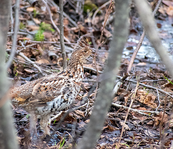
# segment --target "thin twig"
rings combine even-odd
[[[133,54],[129,63],[128,70],[127,68],[127,72],[128,74],[131,69],[135,58],[142,44],[143,40],[145,36],[145,30],[143,30],[143,32],[137,46],[134,52],[133,53]]]
[[[131,69],[135,58],[142,44],[143,40],[145,36],[145,32],[146,33],[144,29],[138,44],[131,58],[127,71],[128,74]],[[157,11],[160,4],[162,0],[159,0],[157,3],[157,4],[152,14],[155,15],[156,11]]]
[[[157,80],[140,80],[140,82],[153,82],[164,81],[168,81],[165,79],[159,79]]]
[[[90,32],[92,36],[91,35],[92,42],[94,46],[94,47],[96,50],[96,52],[95,52],[93,60],[94,62],[97,75],[96,88],[96,90],[94,96],[94,100],[96,97],[96,96],[98,88],[98,77],[99,75],[96,61],[96,57],[98,52],[98,47],[95,42],[94,35],[93,37],[93,32],[91,30],[92,26],[91,28],[91,22],[90,24],[91,20],[89,13],[88,12],[89,26],[90,30],[88,31]]]
[[[99,42],[99,46],[101,46],[102,39],[104,28],[105,30],[106,23],[111,12],[113,4],[113,1],[111,0],[109,7],[106,12],[106,13],[103,26],[101,33],[100,39]]]
[[[19,54],[19,56],[20,56],[24,58],[24,59],[30,63],[43,75],[44,75],[41,69],[38,65],[34,64],[36,63],[32,61],[22,53],[21,52],[17,54]]]
[[[155,87],[141,83],[139,83],[139,85],[149,88],[160,91],[160,92],[165,94],[171,97],[172,98],[173,98],[173,94],[172,96],[169,92],[167,92],[161,89],[159,89]],[[133,82],[133,83],[137,83],[137,81],[130,79],[131,80],[126,79],[126,81]],[[121,79],[123,77],[120,76],[118,76],[116,77]]]
[[[96,10],[93,16],[92,20],[92,24],[96,23],[95,22],[95,17],[98,12],[107,5],[111,3],[112,0],[109,0],[109,1],[105,3]]]
[[[63,14],[70,22],[72,24],[76,27],[77,26],[78,26],[75,21],[73,21],[64,11]],[[49,1],[49,5],[53,6],[57,8],[59,11],[59,7],[55,4],[55,2],[51,0],[47,0]]]
[[[63,112],[65,112],[65,113],[61,118],[56,127],[56,128],[60,128],[58,127],[60,126],[62,122],[69,113],[81,108],[86,106],[88,104],[86,103],[77,107],[75,107],[71,109],[71,108]],[[51,123],[51,122],[62,114],[62,111],[60,112],[54,116],[50,119],[49,118],[49,123]]]
[[[17,37],[19,22],[19,10],[20,0],[16,0],[15,11],[15,26],[13,40],[11,52],[9,59],[6,65],[7,70],[10,66],[12,62],[15,55],[17,41]]]
[[[52,18],[51,12],[49,7],[45,1],[46,0],[42,0],[46,7],[48,11],[50,18],[51,21],[54,27],[57,31],[60,35],[60,31],[54,22]],[[71,42],[65,37],[64,36],[64,40],[68,42],[69,43]]]
[[[162,126],[163,128],[162,124],[163,126],[163,121],[165,114],[167,101],[167,94],[166,97],[164,99],[165,103],[164,101],[164,109],[161,121],[159,126],[160,138],[160,146],[162,146],[162,141],[163,137]]]
[[[161,39],[160,40],[159,35],[154,18],[152,14],[151,8],[149,7],[147,2],[146,0],[142,0],[138,1],[139,0],[134,0],[135,4],[136,7],[140,17],[143,25],[145,29],[148,36],[148,38],[151,43],[165,65],[172,77],[173,77],[173,71],[172,67],[173,65],[173,61],[170,57],[168,53],[167,47],[163,46]]]
[[[11,6],[10,18],[11,16],[11,32],[15,31],[14,30],[13,27],[14,23],[13,14],[13,10]]]
[[[156,111],[158,111],[158,109],[160,106],[160,101],[158,89],[156,89],[157,93],[157,97],[159,105],[157,106]]]
[[[35,43],[48,44],[56,44],[61,42],[46,41],[30,41],[32,40],[28,41],[28,42]],[[64,44],[71,45],[75,45],[77,44],[73,43],[64,42]]]
[[[123,126],[122,127],[121,133],[118,144],[117,145],[117,149],[119,149],[119,145],[121,141],[124,130],[125,124],[127,120],[128,115],[130,111],[131,107],[136,96],[137,90],[138,90],[139,82],[137,82],[136,87],[134,94],[132,94],[131,101],[130,105],[126,114],[126,115]]]
[[[64,44],[64,33],[63,18],[63,0],[59,0],[60,12],[60,21],[59,19],[60,23],[60,42],[62,55],[63,61],[63,70],[65,70],[67,66],[66,55]]]
[[[154,111],[142,110],[134,109],[130,108],[131,111],[138,113],[142,115],[148,116],[152,116],[148,114],[145,113],[149,113],[158,115],[160,113],[158,111]],[[120,108],[129,109],[129,107],[122,105],[120,105],[116,103],[112,103],[112,107],[113,106]]]
[[[27,33],[23,32],[19,32],[16,34],[27,35],[29,35]],[[7,32],[8,36],[10,36],[14,34],[13,30],[12,32],[8,32],[8,34]]]
[[[157,89],[157,88],[152,86],[141,83],[138,84],[141,85],[145,87],[157,90],[163,93],[169,95],[172,99],[173,97],[173,95],[172,95],[169,93],[161,89]],[[130,80],[128,81],[136,83],[136,81]]]

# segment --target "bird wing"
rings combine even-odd
[[[49,75],[51,76],[47,76],[34,81],[28,82],[25,84],[15,88],[11,89],[10,94],[11,97],[16,99],[21,104],[25,103],[26,104],[31,103],[35,105],[35,104],[44,103],[51,101],[55,98],[61,94],[61,88],[63,87],[64,83],[64,77],[66,77],[67,76],[59,75]]]
[[[51,78],[46,78],[42,80],[43,81],[37,83],[33,88],[32,94],[32,98],[35,99],[39,100],[41,102],[48,102],[52,100],[61,94],[61,88],[63,87],[64,83],[64,79],[61,77],[57,77],[59,76]]]

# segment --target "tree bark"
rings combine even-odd
[[[173,61],[169,56],[167,49],[163,46],[157,30],[156,28],[156,24],[154,20],[154,16],[152,15],[152,11],[148,4],[146,0],[134,0],[138,11],[142,22],[149,40],[152,44],[155,49],[159,55],[161,59],[170,73],[173,79],[173,71],[172,67],[173,65]]]
[[[2,132],[2,135],[0,135],[2,137],[1,140],[0,148],[3,149],[3,148],[8,149],[17,149],[18,147],[14,129],[14,125],[12,116],[12,112],[10,106],[10,101],[8,97],[8,92],[7,94],[9,87],[9,83],[7,79],[7,72],[5,63],[6,53],[6,47],[7,33],[9,26],[9,19],[10,9],[11,5],[10,0],[1,0],[0,11],[0,53],[0,128]]]
[[[90,122],[84,134],[82,139],[79,142],[77,149],[91,149],[95,147],[96,142],[99,138],[103,127],[107,112],[109,109],[111,105],[113,97],[112,93],[114,85],[114,82],[116,78],[116,75],[118,72],[122,55],[122,53],[128,34],[128,30],[129,22],[128,24],[129,5],[130,1],[128,0],[115,0],[116,8],[116,16],[114,24],[114,30],[113,39],[111,43],[110,48],[107,66],[106,67],[102,76],[102,80],[100,90],[96,99],[90,120]]]
[[[63,60],[63,70],[65,70],[67,66],[66,55],[64,44],[64,33],[63,18],[63,0],[59,0],[60,14],[60,39],[61,49]]]

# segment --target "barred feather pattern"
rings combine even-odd
[[[64,109],[70,106],[75,99],[78,94],[80,90],[81,82],[83,80],[84,76],[83,64],[85,61],[85,59],[91,55],[92,51],[87,43],[84,39],[80,39],[80,41],[78,41],[77,45],[74,50],[69,61],[69,64],[66,71],[64,71],[58,74],[53,74],[27,83],[21,86],[13,88],[10,93],[11,97],[17,102],[18,106],[20,106],[24,108],[27,112],[33,111],[35,115],[39,118],[40,118],[40,126],[44,131],[44,135],[48,134],[49,136],[50,132],[47,126],[50,117],[55,111],[59,111]]]

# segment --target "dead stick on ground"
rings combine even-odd
[[[146,33],[144,29],[140,39],[135,51],[134,52],[131,58],[127,71],[128,74],[131,69],[135,58],[142,44],[143,40],[145,36],[145,32]],[[152,14],[155,15],[156,12],[162,0],[159,0],[157,3],[157,4]]]
[[[22,53],[18,53],[19,55],[20,56],[24,58],[24,59],[30,63],[43,75],[44,75],[41,69],[38,65],[34,64],[36,63],[32,61]]]
[[[165,94],[171,97],[172,98],[173,98],[173,94],[172,96],[169,92],[167,92],[161,89],[159,89],[155,87],[141,83],[139,83],[139,85],[149,88],[160,91],[160,92]],[[133,83],[137,83],[137,81],[130,79],[131,80],[126,79],[126,81],[133,82]],[[122,79],[122,77],[120,76],[118,76],[116,77]]]
[[[164,109],[161,121],[159,126],[160,136],[160,146],[162,146],[162,142],[161,142],[163,138],[163,134],[162,129],[163,125],[162,127],[163,123],[163,121],[165,114],[167,101],[167,94],[166,97],[164,99],[165,103],[164,101]]]
[[[148,114],[145,113],[149,113],[158,115],[160,113],[158,111],[154,111],[142,110],[134,109],[130,108],[130,110],[134,112],[138,113],[142,115],[148,116],[152,116]],[[120,105],[116,103],[112,103],[112,106],[119,107],[117,108],[129,109],[129,107],[123,106],[125,105]]]
[[[134,93],[131,98],[131,102],[127,112],[126,115],[122,128],[121,134],[119,140],[119,141],[117,145],[117,149],[119,149],[119,145],[121,141],[122,136],[124,131],[124,127],[127,120],[128,115],[131,107],[136,96],[137,90],[138,90],[139,82],[137,82],[136,88]]]

